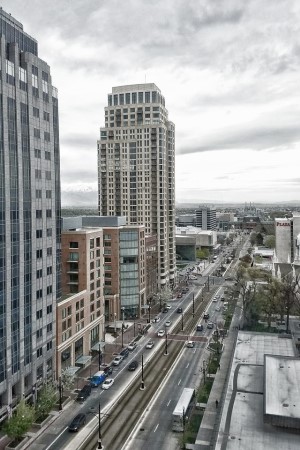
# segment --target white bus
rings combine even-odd
[[[183,432],[185,423],[188,420],[191,407],[195,394],[195,390],[191,388],[184,388],[176,406],[173,412],[172,419],[172,430],[174,431]]]

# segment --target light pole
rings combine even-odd
[[[166,332],[165,341],[165,351],[164,355],[167,356],[168,354],[168,343],[167,334]]]
[[[194,300],[194,292],[193,295],[192,302],[193,300],[192,307],[192,313],[193,319],[195,314],[194,307],[195,307]]]
[[[114,313],[114,331],[116,337],[116,319],[117,315],[118,314]]]
[[[63,389],[61,377],[60,375],[59,380],[59,410],[61,411],[63,409],[62,404]]]
[[[144,390],[145,389],[144,378],[144,372],[143,357],[143,353],[142,356],[142,364],[141,379],[141,383],[140,390]]]
[[[125,308],[123,307],[121,307],[122,315],[122,320],[121,335],[122,340],[121,345],[122,343],[122,350],[124,346],[124,314]]]
[[[183,317],[183,313],[182,311],[181,320],[182,318],[181,322],[182,328],[182,332],[184,329],[184,322]]]
[[[100,343],[99,341],[99,352],[98,357],[99,371],[100,371],[102,359],[102,356]]]
[[[98,412],[98,447],[96,448],[104,450],[104,446],[102,444],[101,426],[101,405],[99,401]],[[97,417],[97,414],[93,411],[96,409],[92,407],[89,412]]]
[[[152,306],[148,305],[148,323],[152,322],[151,321],[150,315],[151,307]]]
[[[209,285],[210,281],[209,275],[208,274],[207,283],[207,289],[208,293],[210,289],[210,283]]]

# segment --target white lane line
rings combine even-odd
[[[52,443],[44,450],[47,450],[53,446],[53,445],[61,436],[68,428],[69,427],[65,427],[62,431],[56,438],[56,440],[55,438],[53,442],[52,440]]]
[[[180,385],[182,380],[180,379],[178,383],[178,385]]]
[[[153,432],[155,433],[159,425],[160,424],[157,424]]]
[[[189,366],[189,362],[186,367],[187,369]]]
[[[168,407],[171,402],[171,399],[170,399],[167,404]]]

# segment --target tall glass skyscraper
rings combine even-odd
[[[100,129],[100,141],[98,141],[98,175],[99,209],[100,215],[109,215],[126,216],[128,225],[145,225],[146,235],[156,235],[158,244],[158,289],[174,283],[176,267],[175,236],[175,125],[168,120],[168,112],[165,106],[165,100],[157,86],[153,83],[114,87],[108,97],[108,105],[105,109],[105,127]]]
[[[56,300],[60,295],[60,176],[58,112],[57,90],[52,85],[50,66],[38,57],[38,46],[36,40],[24,32],[22,24],[0,8],[0,69],[1,73],[0,92],[0,423],[21,398],[35,395],[36,390],[41,383],[54,375],[55,325]]]

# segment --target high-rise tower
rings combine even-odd
[[[98,176],[99,210],[100,215],[108,215],[127,216],[127,224],[145,225],[146,235],[157,235],[158,249],[158,288],[174,283],[175,271],[175,164],[175,128],[173,123],[168,120],[168,112],[165,106],[165,100],[157,86],[153,83],[114,87],[108,97],[108,105],[105,109],[105,127],[100,129],[101,135],[98,144]]]
[[[58,104],[56,88],[52,86],[50,67],[38,57],[38,46],[36,40],[24,32],[22,24],[0,8],[0,66],[1,72],[0,95],[0,421],[4,419],[7,412],[16,405],[19,399],[31,397],[40,383],[53,376],[54,371],[55,329],[56,298],[60,296],[60,180],[59,153]]]

